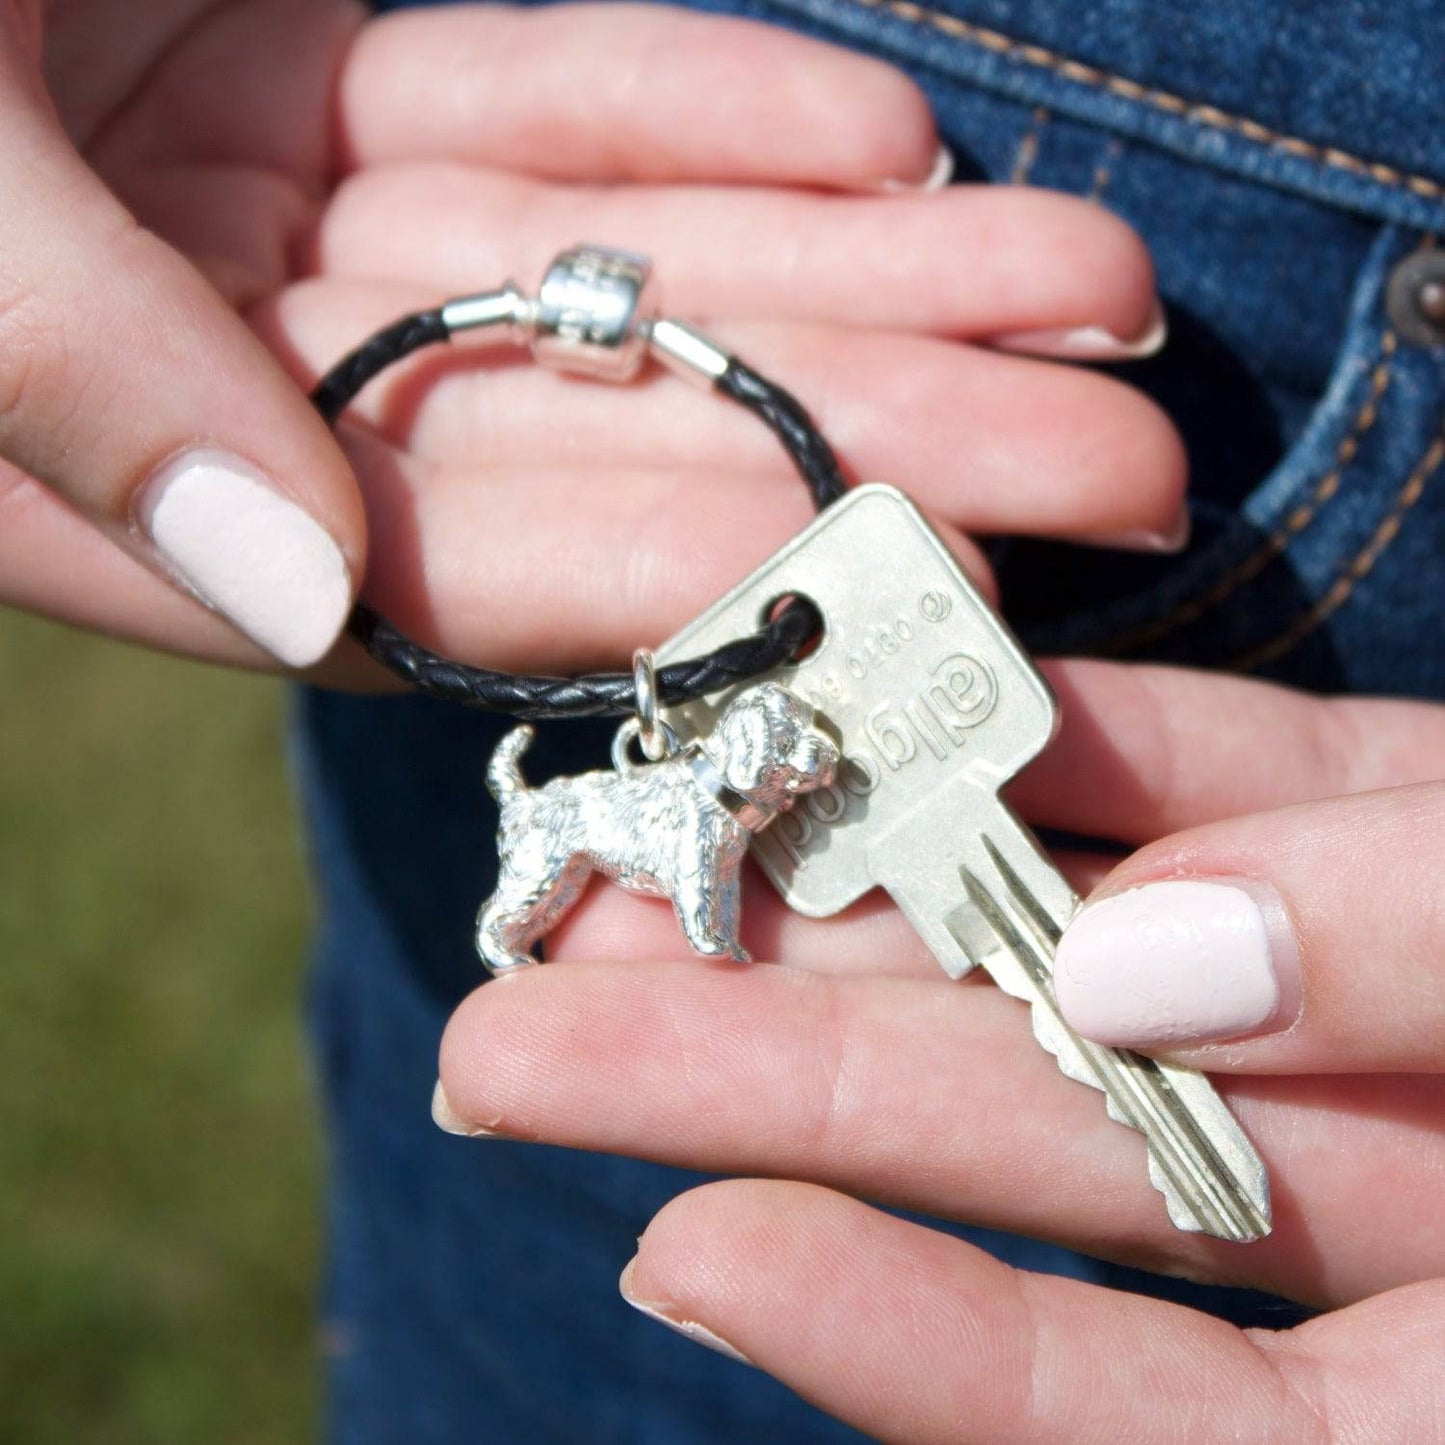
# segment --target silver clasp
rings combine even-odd
[[[452,300],[442,307],[442,319],[450,333],[486,331],[500,339],[529,345],[536,359],[554,368],[623,383],[634,378],[649,354],[674,372],[710,387],[729,366],[728,355],[691,326],[655,316],[656,291],[649,258],[623,250],[592,245],[577,245],[559,254],[550,264],[535,299],[529,298],[511,281],[497,290]]]
[[[651,262],[645,257],[624,251],[581,245],[559,254],[550,265],[539,290],[532,347],[536,359],[559,368],[609,380],[627,381],[636,375],[647,355],[647,329],[651,319]]]

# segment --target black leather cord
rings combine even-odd
[[[373,658],[420,693],[439,699],[534,720],[631,715],[637,703],[632,672],[587,674],[571,678],[506,674],[461,664],[419,645],[365,605],[355,606],[347,628]],[[820,631],[823,621],[810,601],[792,597],[761,631],[724,645],[706,656],[661,667],[657,675],[659,702],[665,706],[680,705],[768,672],[790,661]],[[798,400],[732,357],[716,388],[752,411],[779,437],[820,510],[843,495],[844,484],[835,455]],[[440,309],[409,315],[379,332],[333,367],[312,391],[312,402],[331,426],[363,386],[390,365],[416,351],[451,337]]]
[[[636,706],[636,690],[632,673],[604,673],[567,677],[513,675],[467,666],[437,655],[409,639],[371,609],[358,604],[348,627],[370,653],[415,689],[431,697],[536,720],[632,715]],[[723,646],[705,657],[658,668],[657,677],[659,701],[664,706],[677,705],[760,675],[789,661],[818,630],[821,622],[811,604],[802,601],[786,608],[762,631]]]
[[[439,308],[407,316],[377,333],[331,368],[312,391],[311,400],[328,425],[334,426],[342,413],[364,386],[386,368],[423,347],[449,339],[450,335]]]
[[[811,493],[819,512],[843,496],[845,485],[836,456],[803,407],[790,393],[768,381],[737,358],[732,357],[726,370],[715,384],[717,389],[754,412],[779,438]]]

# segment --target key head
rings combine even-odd
[[[900,827],[937,828],[953,801],[975,807],[981,789],[992,795],[1045,747],[1056,729],[1057,707],[1051,691],[1015,637],[973,586],[942,539],[901,491],[872,484],[852,491],[731,592],[657,651],[661,664],[699,654],[760,627],[781,598],[797,593],[812,599],[825,619],[825,633],[813,653],[772,676],[809,702],[840,742],[843,762],[832,786],[807,795],[754,841],[754,856],[791,906],[810,916],[832,915],[869,891],[878,880],[869,855]],[[732,693],[668,711],[668,719],[684,738],[706,733]]]

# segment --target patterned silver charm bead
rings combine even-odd
[[[501,807],[499,884],[478,915],[477,948],[490,972],[501,973],[536,963],[529,951],[579,899],[592,873],[599,873],[636,892],[670,899],[688,943],[700,954],[746,960],[739,938],[741,868],[753,835],[791,807],[799,795],[831,784],[839,762],[838,745],[817,723],[811,706],[775,682],[741,691],[723,711],[706,738],[657,762],[630,763],[626,749],[641,725],[634,719],[623,725],[614,749],[615,769],[559,778],[537,789],[527,787],[519,762],[534,733],[528,725],[515,729],[500,741],[488,769],[488,786]]]
[[[533,348],[537,360],[570,371],[614,381],[632,380],[646,358],[653,297],[650,260],[622,250],[580,245],[557,256],[550,265],[539,290],[535,312]]]
[[[702,387],[711,388],[730,367],[729,354],[688,323],[656,316],[656,295],[649,258],[617,249],[582,243],[558,254],[549,266],[537,297],[528,296],[511,280],[497,289],[454,298],[440,308],[443,322],[453,339],[467,335],[477,344],[509,343],[530,346],[536,359],[555,368],[622,383],[633,378],[649,354],[668,369]]]

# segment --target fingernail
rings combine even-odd
[[[1177,554],[1187,547],[1191,532],[1191,518],[1188,509],[1184,507],[1172,526],[1165,531],[1156,532],[1143,529],[1086,536],[1077,539],[1082,545],[1138,552],[1164,554]]]
[[[1134,338],[1120,338],[1101,326],[1093,325],[1061,330],[1046,329],[1011,333],[994,338],[992,344],[998,348],[1069,360],[1110,362],[1145,359],[1158,353],[1166,343],[1168,331],[1167,319],[1162,304],[1155,298],[1147,322]]]
[[[753,1362],[735,1347],[699,1323],[678,1318],[669,1312],[671,1306],[641,1299],[634,1293],[633,1274],[637,1261],[635,1257],[625,1266],[619,1280],[619,1289],[624,1300],[639,1312],[700,1345],[737,1362],[751,1366]]]
[[[1300,1008],[1298,949],[1282,901],[1271,886],[1251,880],[1182,880],[1154,882],[1086,906],[1066,929],[1057,950],[1054,978],[1057,1001],[1068,1024],[1083,1036],[1104,1045],[1146,1048],[1183,1045],[1277,1031],[1292,1023]]]
[[[350,608],[350,579],[343,555],[334,540],[307,512],[281,495],[256,467],[224,451],[204,448],[186,453],[166,464],[141,488],[136,507],[137,521],[173,574],[200,598],[287,666],[305,667],[319,660],[333,646]]]
[[[464,1120],[455,1112],[445,1093],[442,1082],[438,1079],[432,1096],[431,1113],[433,1121],[439,1129],[448,1134],[470,1138],[488,1138],[501,1136],[499,1130]]]
[[[940,144],[929,173],[920,181],[907,181],[895,179],[885,179],[876,187],[880,192],[888,194],[926,194],[938,192],[947,187],[953,177],[955,164],[953,153],[947,146]]]

